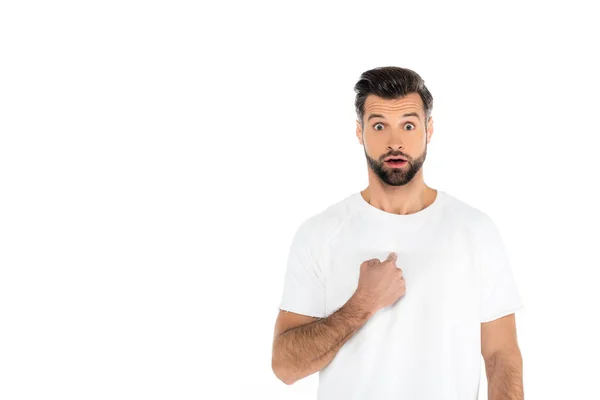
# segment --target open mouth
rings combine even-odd
[[[390,166],[395,167],[399,167],[403,166],[408,162],[400,159],[391,159],[387,161],[384,162]]]

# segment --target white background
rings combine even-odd
[[[286,257],[293,233],[303,220],[368,184],[364,153],[356,138],[353,85],[364,70],[388,64],[410,68],[421,74],[434,97],[434,133],[424,168],[426,184],[445,191],[488,213],[500,228],[526,308],[517,313],[518,336],[524,360],[524,386],[528,399],[580,399],[597,397],[600,353],[598,320],[599,236],[598,153],[599,27],[590,2],[318,2],[223,2],[211,5],[200,2],[155,1],[51,2],[5,1],[0,8],[0,399],[315,399],[317,374],[286,387],[271,371],[272,334],[281,294]],[[482,369],[481,400],[486,398],[485,376]]]

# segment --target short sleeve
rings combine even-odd
[[[492,219],[487,214],[483,214],[477,231],[479,280],[480,322],[488,322],[515,312],[524,307],[514,277],[509,257],[500,233]]]
[[[322,272],[316,260],[315,248],[315,244],[318,244],[314,236],[314,232],[311,232],[310,225],[305,221],[296,231],[289,250],[283,288],[283,293],[279,307],[281,310],[285,310],[304,315],[321,318],[325,317],[325,287]]]

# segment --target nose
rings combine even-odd
[[[404,145],[402,139],[402,134],[398,133],[394,130],[390,136],[389,137],[388,148],[392,150],[392,151],[396,151],[400,150],[404,148]],[[398,131],[401,132],[401,130]]]
[[[389,152],[395,155],[401,155],[405,156],[404,152],[403,154],[403,150],[404,146],[402,145],[388,145],[388,147],[387,147]]]

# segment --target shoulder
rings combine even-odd
[[[327,206],[318,212],[311,215],[302,221],[296,231],[296,236],[306,242],[316,246],[322,245],[333,235],[338,231],[343,224],[351,218],[356,213],[356,209],[352,204],[354,194],[347,196],[333,204]]]
[[[491,218],[487,212],[454,195],[444,192],[446,200],[444,206],[444,211],[446,216],[454,220],[461,225],[475,232],[483,228],[489,227],[493,222]]]

